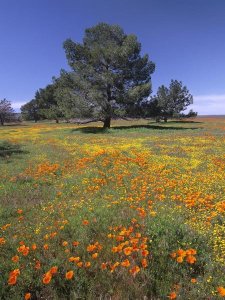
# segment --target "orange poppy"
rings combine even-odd
[[[37,260],[35,264],[35,269],[37,269],[37,270],[41,268],[41,266],[40,261]]]
[[[217,290],[220,296],[225,297],[225,288],[221,286],[217,288]]]
[[[106,263],[102,263],[101,265],[101,269],[104,270],[107,268],[107,264]]]
[[[186,259],[186,261],[190,264],[194,264],[196,262],[196,258],[194,256],[190,255],[188,255]]]
[[[48,244],[44,244],[43,248],[45,249],[43,250],[48,250],[49,249],[49,245]]]
[[[129,255],[132,253],[133,248],[131,247],[127,247],[123,249],[124,254],[128,256]]]
[[[90,252],[94,251],[96,249],[96,245],[91,244],[87,246],[87,251]]]
[[[15,285],[17,281],[17,276],[10,276],[8,280],[8,284],[11,285]]]
[[[148,257],[149,251],[147,250],[143,250],[142,252],[142,256],[146,257],[147,255]]]
[[[20,256],[17,255],[13,256],[11,260],[16,263],[17,262],[19,261],[19,257]]]
[[[140,273],[140,268],[138,266],[134,266],[133,268],[129,270],[130,273],[135,276],[139,271]]]
[[[141,264],[142,262],[142,267],[145,268],[148,266],[147,260],[146,259],[142,259]]]
[[[74,273],[71,269],[71,271],[66,272],[65,276],[67,280],[71,280],[73,278],[74,274]]]
[[[125,267],[129,267],[130,265],[130,261],[127,259],[122,262],[121,263],[122,266]]]
[[[170,299],[176,299],[177,298],[177,294],[175,292],[171,292],[168,297]]]
[[[92,258],[95,259],[98,257],[98,253],[94,253],[93,255],[92,253]]]
[[[36,244],[32,244],[31,248],[33,249],[31,250],[36,250],[37,246]]]
[[[31,299],[31,293],[26,293],[24,297],[25,300],[27,300]]]
[[[87,220],[83,220],[82,223],[84,225],[88,225],[89,223],[89,221]]]
[[[87,268],[91,266],[91,262],[86,262],[85,265],[86,269]]]
[[[78,262],[77,265],[78,267],[82,267],[83,266],[83,262]]]
[[[0,245],[2,245],[6,243],[6,242],[5,238],[1,237],[0,238]]]
[[[25,248],[22,252],[23,255],[26,256],[29,254],[29,247],[25,247]]]
[[[177,256],[176,252],[173,252],[169,255],[173,258],[176,258],[176,254]]]
[[[72,244],[74,245],[72,246],[76,246],[75,247],[79,245],[79,242],[78,241],[74,241]]]
[[[49,271],[52,275],[57,273],[58,271],[58,267],[57,266],[53,266]]]
[[[18,269],[16,269],[10,272],[10,276],[16,276],[20,275],[20,270]]]
[[[177,255],[182,257],[186,256],[186,251],[182,250],[184,249],[180,249],[177,251]]]
[[[49,284],[52,278],[52,274],[50,272],[46,272],[48,273],[44,274],[43,279],[44,280],[42,280],[44,284]]]
[[[176,257],[178,258],[176,259],[178,263],[182,263],[183,261],[183,257],[182,256],[178,256],[180,257]]]

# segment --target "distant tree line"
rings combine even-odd
[[[151,77],[155,69],[155,65],[149,58],[147,54],[141,56],[141,45],[134,34],[126,35],[121,27],[114,25],[109,25],[104,23],[100,23],[91,28],[85,30],[85,34],[82,43],[77,43],[69,39],[64,42],[64,48],[69,65],[71,69],[69,72],[62,70],[58,78],[53,78],[53,82],[44,88],[40,88],[36,93],[34,99],[21,107],[21,112],[24,119],[38,121],[42,119],[54,119],[57,123],[62,118],[68,121],[75,118],[83,120],[98,121],[103,121],[103,128],[110,128],[111,118],[142,117],[150,117],[165,121],[169,118],[194,116],[198,114],[192,111],[185,115],[183,111],[193,102],[193,98],[186,87],[181,81],[171,80],[170,87],[160,86],[155,96],[149,97],[152,92]]]

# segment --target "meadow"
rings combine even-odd
[[[170,121],[166,123],[157,123],[145,120],[123,121],[114,121],[111,129],[103,131],[99,122],[85,125],[42,123],[23,123],[18,125],[2,126],[0,130],[0,299],[72,299],[110,299],[114,300],[127,299],[181,299],[185,300],[222,299],[225,295],[225,122],[225,118],[207,117],[184,121]]]

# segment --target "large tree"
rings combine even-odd
[[[10,121],[12,120],[14,115],[14,111],[12,107],[11,108],[11,103],[10,101],[6,99],[2,99],[1,101],[0,99],[0,124],[3,126],[5,122]]]
[[[168,88],[163,85],[158,88],[157,94],[153,97],[151,99],[149,103],[149,107],[151,112],[151,106],[155,108],[156,115],[154,116],[164,118],[164,122],[165,120],[166,122],[169,117],[177,117],[182,112],[191,104],[193,103],[193,97],[189,92],[189,91],[185,85],[184,87],[181,81],[174,80],[171,80],[171,82]]]
[[[82,43],[77,43],[69,39],[64,42],[64,47],[69,64],[72,69],[73,81],[73,96],[78,107],[82,107],[78,111],[82,117],[82,112],[89,113],[95,118],[104,122],[104,128],[110,128],[111,118],[117,115],[123,115],[133,107],[149,96],[151,92],[151,75],[155,69],[154,63],[150,61],[148,55],[141,55],[141,45],[138,41],[136,36],[132,34],[129,35],[125,34],[122,28],[116,25],[111,25],[104,23],[101,23],[91,28],[85,30],[85,34]]]

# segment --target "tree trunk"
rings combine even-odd
[[[103,128],[106,129],[110,128],[111,121],[111,117],[106,117],[104,121],[104,123]]]
[[[166,117],[164,117],[164,122],[167,122],[168,120],[168,118]]]
[[[107,84],[107,102],[106,100],[107,106],[107,110],[106,108],[107,113],[105,113],[109,116],[105,117],[104,122],[103,128],[106,129],[110,128],[111,120],[111,113],[112,113],[111,109],[111,105],[110,101],[112,100],[111,91],[111,85],[109,84]]]
[[[2,118],[0,116],[0,123],[3,127],[4,123],[4,122]]]
[[[57,119],[55,119],[56,123],[59,123],[59,120]]]

